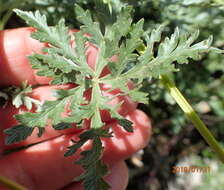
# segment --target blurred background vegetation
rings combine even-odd
[[[144,82],[143,90],[149,92],[149,105],[139,105],[139,108],[143,110],[151,117],[153,125],[153,136],[150,143],[144,150],[139,152],[127,161],[130,171],[130,182],[127,190],[167,190],[203,190],[207,189],[216,190],[224,190],[224,168],[211,151],[198,133],[186,119],[182,112],[158,81],[150,80]],[[75,15],[73,7],[74,3],[78,3],[85,8],[89,9],[99,21],[109,24],[116,16],[120,9],[124,6],[130,5],[134,6],[133,20],[138,20],[141,18],[145,18],[145,29],[152,29],[162,23],[166,24],[166,35],[171,34],[177,25],[184,32],[191,32],[196,29],[200,29],[200,39],[204,39],[211,35],[214,37],[214,46],[224,49],[224,0],[138,0],[41,0],[0,0],[0,29],[5,29],[25,26],[24,22],[19,19],[12,11],[13,8],[18,8],[33,11],[38,9],[48,17],[49,24],[54,25],[61,17],[65,17],[66,23],[72,28],[80,27],[74,16]],[[224,67],[223,55],[207,54],[198,62],[192,61],[187,65],[179,66],[180,71],[171,76],[175,81],[177,85],[199,114],[204,122],[221,143],[223,143],[224,133]],[[211,172],[204,174],[172,174],[172,167],[177,165],[190,166],[194,165],[201,166],[211,166]]]

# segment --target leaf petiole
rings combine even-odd
[[[21,185],[3,176],[0,176],[0,184],[12,190],[28,190],[28,189]]]
[[[218,156],[220,160],[224,163],[224,151],[220,144],[218,143],[212,134],[203,122],[199,117],[198,115],[179,90],[175,85],[173,81],[166,75],[162,75],[160,78],[160,79],[162,83],[167,89],[169,93],[174,99],[183,111],[185,114],[202,136],[209,145]]]
[[[13,12],[11,9],[9,10],[8,10],[6,14],[5,14],[0,22],[0,31],[3,30],[6,24],[11,16]]]

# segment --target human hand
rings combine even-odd
[[[9,146],[4,145],[4,137],[3,130],[16,124],[16,120],[12,116],[20,111],[9,103],[6,107],[0,109],[0,176],[5,176],[25,186],[30,190],[78,190],[82,187],[76,182],[72,183],[72,180],[82,172],[81,167],[72,163],[80,156],[77,154],[66,159],[63,155],[70,144],[70,139],[76,139],[80,133],[80,130],[76,128],[62,131],[55,131],[50,125],[46,127],[45,133],[41,138],[37,138],[35,133],[26,140],[17,145]],[[51,79],[37,76],[28,62],[26,56],[34,52],[41,52],[41,48],[47,44],[42,44],[29,37],[33,29],[31,28],[19,28],[21,29],[8,30],[0,32],[0,69],[1,73],[0,86],[19,85],[26,80],[30,85],[38,84],[43,85],[34,89],[30,96],[40,101],[53,100],[52,89],[66,89],[70,88],[70,84],[57,86],[49,86],[48,84]],[[115,121],[108,117],[107,112],[102,112],[102,118],[108,126],[112,128],[114,133],[112,138],[103,140],[105,148],[104,147],[103,161],[109,165],[111,173],[106,177],[108,182],[112,185],[112,190],[124,190],[127,184],[128,176],[127,168],[123,160],[127,158],[132,154],[145,146],[148,142],[151,133],[150,122],[147,116],[141,111],[136,109],[136,103],[132,102],[128,97],[119,97],[110,104],[115,104],[123,100],[126,103],[122,105],[120,112],[127,118],[133,122],[134,133],[129,133],[121,129]],[[97,48],[90,46],[87,52],[87,61],[92,68],[97,58]],[[31,144],[36,143],[25,149],[7,155],[3,155],[4,150],[18,146]],[[25,108],[21,107],[20,110],[25,111]],[[5,190],[1,185],[0,190]],[[107,85],[101,88],[107,89]],[[88,121],[85,126],[88,128]],[[81,149],[89,148],[86,146]]]

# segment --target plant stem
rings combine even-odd
[[[162,75],[160,79],[162,83],[168,90],[170,94],[181,108],[189,119],[200,133],[213,150],[218,156],[220,160],[224,163],[224,151],[222,147],[219,144],[206,126],[185,98],[179,90],[175,85],[173,81],[166,75]]]
[[[28,189],[19,184],[18,184],[15,182],[3,176],[0,176],[0,184],[12,190],[28,190]]]
[[[13,12],[11,9],[9,10],[8,10],[6,14],[5,14],[0,22],[0,31],[3,30],[6,24],[11,16]]]

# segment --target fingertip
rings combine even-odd
[[[150,120],[147,115],[143,112],[139,110],[136,110],[129,114],[128,114],[126,118],[133,122],[133,126],[134,132],[129,132],[125,131],[117,122],[110,123],[108,127],[111,127],[113,132],[113,137],[111,138],[104,138],[104,142],[105,150],[103,159],[107,162],[114,162],[118,160],[125,159],[126,159],[133,154],[143,148],[147,145],[150,139],[152,131],[151,128],[151,124]],[[110,153],[113,152],[113,154]]]
[[[129,178],[128,168],[124,161],[120,161],[113,165],[113,166],[110,171],[111,172],[109,176],[106,177],[106,179],[111,186],[111,190],[125,190],[128,184],[128,176]]]
[[[113,190],[125,190],[128,184],[128,170],[127,166],[124,161],[119,161],[121,162],[118,162],[109,168],[110,173],[109,174],[109,175],[105,177],[105,179],[111,187],[110,189]],[[81,183],[74,183],[65,188],[62,189],[64,190],[83,190]]]
[[[34,28],[28,27],[12,29],[0,31],[0,62],[1,78],[0,85],[4,86],[11,85],[15,85],[20,86],[22,81],[27,81],[31,84],[35,84],[37,83],[31,66],[28,61],[27,56],[35,52],[40,53],[42,49],[45,45],[30,37],[31,34],[34,30]],[[45,79],[43,80],[47,79],[42,77],[37,80]]]

